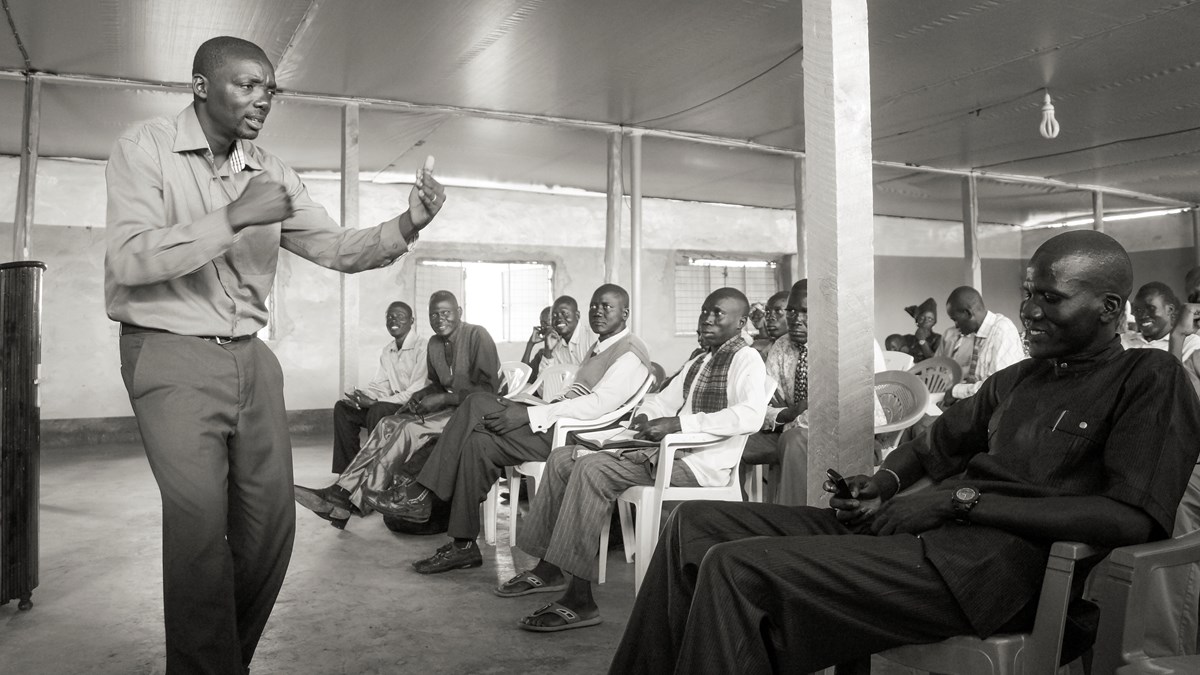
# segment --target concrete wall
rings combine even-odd
[[[39,168],[32,255],[50,265],[45,278],[42,412],[44,419],[120,417],[131,414],[118,372],[116,327],[105,316],[103,302],[104,207],[103,166],[92,163],[43,160]],[[371,376],[384,335],[381,319],[385,305],[395,297],[411,302],[421,316],[424,300],[413,298],[416,257],[441,257],[474,260],[543,260],[555,264],[555,294],[569,293],[584,303],[602,279],[605,199],[601,196],[568,196],[509,191],[454,188],[439,221],[424,234],[414,256],[391,268],[355,275],[360,288],[360,380]],[[643,333],[656,359],[669,370],[679,365],[694,345],[691,336],[674,336],[673,269],[680,251],[708,251],[725,254],[777,257],[792,252],[793,212],[647,199],[644,204]],[[284,253],[280,264],[276,320],[279,332],[272,344],[288,377],[286,394],[289,410],[327,408],[338,395],[338,275]],[[911,331],[912,324],[902,308],[932,295],[942,306],[947,293],[963,281],[961,224],[878,217],[875,223],[876,336]],[[1021,234],[1009,228],[987,225],[981,231],[984,295],[992,309],[1016,319],[1022,261],[1051,230]],[[1162,218],[1161,222],[1137,221],[1139,227],[1111,228],[1133,252],[1139,284],[1154,277],[1178,285],[1190,263],[1191,231],[1181,219]],[[390,217],[406,203],[407,185],[362,185],[362,222],[369,225]],[[14,209],[17,161],[0,157],[0,217],[7,221]],[[337,214],[337,181],[308,180],[312,196]],[[12,223],[0,222],[0,260],[11,259]],[[501,358],[519,358],[522,343],[501,344]],[[628,252],[623,250],[621,279],[628,279]],[[941,307],[939,330],[950,325]],[[419,317],[417,328],[428,336],[428,325]]]

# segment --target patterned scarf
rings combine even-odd
[[[728,406],[727,392],[728,380],[728,372],[735,354],[747,344],[743,336],[739,334],[722,345],[706,362],[702,355],[694,361],[685,379],[684,386],[685,398],[691,390],[691,413],[710,413],[720,411]],[[692,387],[694,379],[697,383],[693,392]]]

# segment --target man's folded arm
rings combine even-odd
[[[217,209],[189,223],[168,223],[163,193],[162,176],[156,160],[144,149],[131,140],[122,138],[115,144],[106,169],[107,195],[106,260],[115,280],[123,286],[144,286],[181,277],[194,271],[229,249],[234,239],[225,208]]]
[[[597,418],[616,409],[632,397],[649,376],[649,371],[634,353],[625,353],[610,366],[589,394],[541,406],[529,407],[529,426],[532,431],[542,431],[551,427],[560,417],[588,420]]]

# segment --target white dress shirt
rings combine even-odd
[[[581,364],[591,353],[596,343],[596,337],[581,323],[576,326],[571,336],[570,340],[564,343],[560,338],[548,357],[544,356],[539,368],[543,369],[552,365],[565,364]]]
[[[635,353],[630,352],[622,355],[610,366],[589,394],[544,405],[531,406],[528,410],[530,429],[535,432],[547,431],[561,417],[585,420],[593,419],[616,409],[633,396],[649,376],[649,370]],[[598,354],[604,352],[630,332],[627,328],[595,344],[594,351]]]
[[[1154,340],[1148,340],[1142,336],[1140,332],[1128,332],[1121,335],[1122,344],[1125,349],[1140,348],[1148,348],[1169,351],[1169,332],[1161,338]],[[1192,334],[1185,337],[1182,348],[1181,360],[1186,361],[1200,346],[1200,335]]]
[[[972,396],[981,387],[984,380],[994,373],[1018,362],[1025,358],[1020,336],[1013,322],[1002,315],[987,310],[983,323],[975,333],[963,336],[956,326],[946,331],[938,352],[938,356],[949,356],[963,368],[963,381],[952,388],[951,394],[956,400]],[[976,370],[973,374],[968,371],[976,341],[981,341]]]
[[[764,364],[757,351],[750,347],[743,347],[734,356],[728,372],[727,398],[728,406],[722,410],[710,413],[691,413],[691,404],[697,378],[687,392],[683,390],[686,374],[696,359],[708,360],[712,356],[710,352],[705,352],[686,363],[680,376],[674,378],[663,392],[650,395],[637,410],[637,414],[644,414],[650,419],[665,417],[679,417],[682,433],[704,432],[720,436],[734,436],[753,433],[759,429],[765,416],[770,392]],[[722,486],[728,484],[731,470],[739,463],[743,444],[734,437],[722,442],[684,455],[682,459],[693,472],[700,486]]]
[[[377,372],[364,391],[377,401],[394,403],[402,405],[408,402],[412,394],[429,384],[427,361],[427,340],[417,336],[416,331],[410,329],[401,346],[397,346],[395,340],[390,340],[381,351]]]

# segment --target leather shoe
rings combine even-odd
[[[349,510],[339,507],[335,507],[328,512],[315,514],[331,523],[330,524],[337,529],[344,530],[351,514]]]
[[[392,490],[382,493],[368,493],[364,495],[364,502],[373,509],[387,516],[392,516],[416,523],[422,523],[428,521],[432,512],[433,494],[427,489],[422,488],[416,496],[408,498],[408,490]]]
[[[414,562],[413,567],[420,574],[435,574],[457,569],[473,568],[482,566],[482,555],[476,543],[472,540],[467,547],[459,548],[453,541],[437,549],[434,555],[429,558]]]

